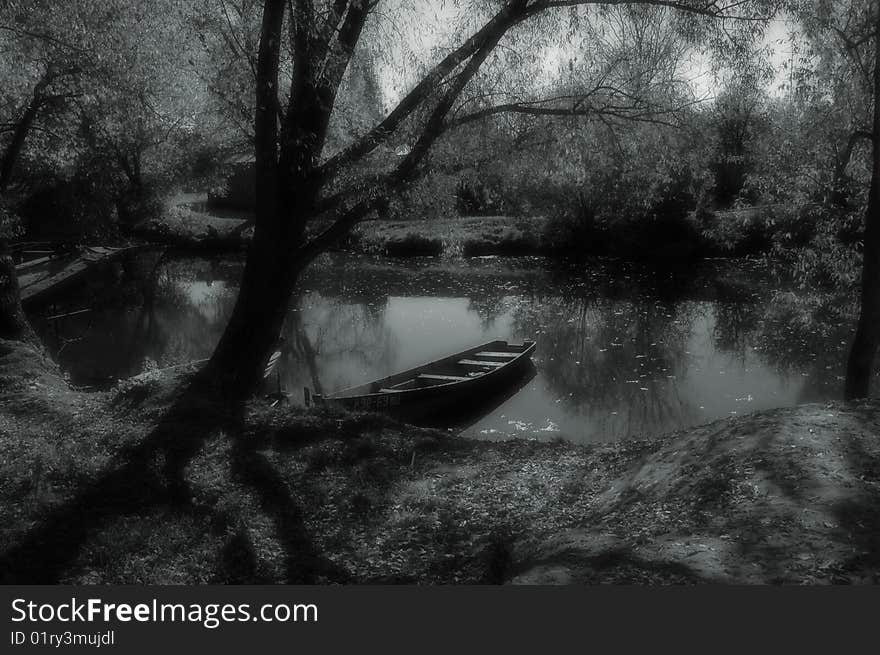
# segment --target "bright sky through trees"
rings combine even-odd
[[[474,20],[472,7],[451,2],[408,3],[406,8],[398,7],[383,13],[366,43],[378,62],[384,102],[387,107],[392,107],[424,72],[430,62],[435,62],[454,46]],[[571,61],[585,56],[583,44],[577,42],[581,35],[550,33],[539,40],[529,39],[520,42],[514,37],[506,39],[501,50],[509,55],[518,55],[523,71],[517,81],[527,80],[533,94],[537,96],[555,85],[565,75]],[[789,63],[795,51],[790,36],[797,28],[787,17],[777,17],[768,22],[763,38],[754,48],[768,54],[766,62],[772,72],[765,84],[765,91],[770,95],[782,95],[787,92],[789,80]],[[686,48],[678,65],[678,77],[688,85],[695,100],[711,102],[731,70],[713,61],[713,55],[704,47]],[[601,23],[611,24],[614,13],[610,18],[598,18],[591,24],[592,36],[598,36],[605,47],[614,42],[614,29],[605,30]],[[656,10],[664,18],[675,14],[672,10]],[[656,35],[664,28],[659,25]]]

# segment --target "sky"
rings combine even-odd
[[[381,16],[379,31],[375,37],[375,47],[380,50],[380,69],[385,103],[388,108],[392,107],[421,76],[429,63],[434,63],[453,46],[460,44],[463,40],[461,36],[456,39],[453,33],[454,27],[461,24],[461,10],[452,2],[423,2],[411,5],[400,14],[388,13]],[[761,46],[771,49],[771,66],[776,73],[765,89],[771,95],[784,95],[788,72],[782,65],[793,56],[788,36],[794,28],[791,22],[785,18],[778,18],[769,23]],[[720,85],[719,80],[724,74],[713,67],[710,56],[694,50],[680,68],[680,76],[689,81],[694,97],[711,103]],[[539,63],[530,75],[536,87],[549,86],[557,79],[572,54],[564,43],[553,44],[548,42],[538,55]],[[514,45],[508,37],[498,48],[509,48]]]

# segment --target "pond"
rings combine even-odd
[[[821,292],[777,288],[757,264],[723,261],[706,262],[682,274],[661,273],[622,262],[562,263],[536,258],[478,258],[451,262],[432,258],[402,261],[334,254],[315,265],[303,280],[298,297],[292,301],[284,333],[279,379],[273,382],[293,392],[293,401],[301,404],[303,387],[326,393],[383,376],[490,339],[536,339],[536,374],[503,402],[469,424],[454,426],[475,438],[564,438],[583,443],[649,436],[755,410],[839,398],[854,309],[851,302]],[[242,262],[232,259],[207,259],[158,253],[138,253],[100,272],[59,299],[31,312],[36,328],[76,385],[101,387],[151,368],[164,368],[209,357],[234,303]]]

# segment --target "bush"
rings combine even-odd
[[[162,215],[164,208],[164,203],[158,192],[152,189],[128,187],[117,201],[117,209],[120,223],[126,228],[158,218]]]
[[[64,240],[72,243],[87,239],[112,239],[118,237],[118,216],[113,189],[89,179],[78,176],[71,179],[55,179],[41,180],[21,206],[21,215],[25,223],[28,238],[36,240]]]
[[[13,240],[21,236],[24,231],[22,220],[15,210],[10,206],[0,201],[0,242],[5,241]]]
[[[408,232],[404,238],[395,238],[388,241],[385,247],[385,255],[394,257],[437,256],[441,255],[444,249],[442,239],[427,237],[412,232]]]
[[[551,250],[576,255],[599,255],[608,254],[609,248],[608,226],[599,217],[600,205],[596,197],[579,192],[568,210],[556,214],[548,220],[543,238]]]
[[[654,198],[649,213],[661,219],[674,219],[680,222],[697,209],[697,199],[695,191],[697,183],[690,168],[684,167],[667,171],[666,178],[653,186],[650,197]]]
[[[462,246],[462,254],[467,257],[496,255],[513,256],[523,256],[539,254],[543,251],[541,242],[538,236],[526,233],[516,228],[507,228],[498,236],[484,234],[477,238],[470,238],[465,240]]]
[[[459,180],[455,194],[456,208],[460,216],[482,216],[501,215],[505,213],[506,205],[504,198],[504,191],[502,183],[498,180],[488,181],[479,180],[475,181],[464,179]]]
[[[685,263],[706,253],[708,245],[695,224],[687,216],[672,214],[659,214],[630,225],[628,236],[625,231],[620,243],[632,258],[648,260],[657,263]]]
[[[819,286],[841,288],[853,288],[859,284],[861,262],[859,241],[853,241],[853,234],[863,222],[861,212],[834,213],[820,207],[810,209],[810,220],[815,220],[814,230],[808,243],[797,242],[792,239],[778,238],[766,256],[767,263],[781,275],[791,276],[801,286]]]
[[[818,204],[808,204],[800,207],[782,206],[776,206],[771,209],[769,218],[774,227],[775,241],[783,242],[792,247],[802,247],[811,243],[818,234],[820,223],[828,217],[826,208]]]
[[[706,243],[696,221],[689,216],[696,204],[688,180],[675,178],[664,186],[658,199],[649,203],[642,203],[637,194],[628,193],[629,183],[624,184],[613,176],[600,181],[587,191],[579,192],[567,211],[557,214],[548,221],[544,239],[550,249],[580,256],[602,255],[662,262],[680,259],[686,260],[705,253]]]

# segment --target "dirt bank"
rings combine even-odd
[[[0,350],[0,578],[8,582],[135,583],[279,582],[524,583],[616,582],[629,583],[722,582],[769,583],[877,582],[880,569],[880,406],[813,405],[756,413],[656,439],[590,448],[565,443],[475,442],[446,433],[395,424],[381,417],[308,413],[252,406],[238,424],[209,422],[210,410],[192,404],[186,422],[174,381],[146,376],[103,395],[69,390],[52,366],[25,347],[3,342]],[[167,475],[179,469],[185,493],[169,493]],[[179,439],[156,438],[171,425]],[[191,434],[207,424],[209,428],[194,441]]]

